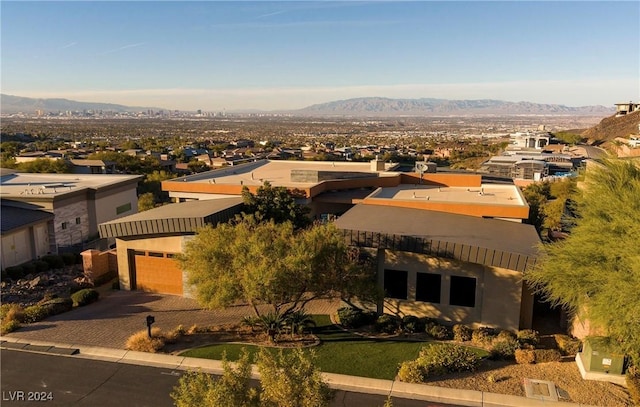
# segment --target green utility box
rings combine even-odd
[[[623,374],[625,365],[625,357],[607,338],[601,337],[592,337],[585,340],[581,356],[583,365],[587,372],[597,372],[609,374],[615,374],[619,375]]]

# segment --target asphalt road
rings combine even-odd
[[[172,407],[173,403],[169,395],[182,373],[168,369],[94,360],[71,356],[60,356],[4,349],[0,351],[1,375],[0,381],[2,395],[0,405],[9,407],[30,406],[38,406],[137,407]],[[387,397],[353,392],[336,391],[331,407],[382,407]],[[451,405],[422,401],[393,398],[394,407],[456,407]]]

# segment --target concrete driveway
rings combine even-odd
[[[236,306],[221,310],[203,310],[195,300],[178,296],[132,291],[121,291],[101,290],[101,298],[95,303],[75,309],[69,312],[54,316],[37,323],[23,325],[20,329],[7,335],[23,339],[61,343],[115,348],[124,349],[128,337],[141,330],[146,330],[146,315],[154,315],[156,323],[152,326],[168,331],[182,324],[186,329],[195,324],[199,326],[208,326],[239,322],[245,315],[252,315],[251,308],[244,306]],[[334,312],[340,305],[340,301],[313,301],[306,306],[308,312],[316,314],[328,314]]]

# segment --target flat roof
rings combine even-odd
[[[136,181],[142,178],[142,175],[86,174],[52,174],[30,173],[15,172],[0,176],[0,197],[5,198],[19,198],[23,199],[30,196],[47,197],[55,197],[85,189],[97,189],[128,182]]]
[[[243,201],[241,197],[192,201],[170,204],[124,217],[100,224],[99,230],[101,238],[167,234],[192,233],[207,224],[227,221],[241,210]]]
[[[336,226],[344,231],[351,244],[370,247],[384,248],[428,254],[470,262],[522,271],[534,263],[538,253],[537,248],[540,240],[535,228],[531,225],[496,219],[487,219],[471,216],[416,209],[387,206],[356,205],[335,221]]]
[[[507,185],[483,184],[479,187],[441,187],[429,185],[402,184],[396,187],[387,187],[379,189],[367,197],[393,200],[422,201],[453,203],[476,204],[494,204],[513,206],[518,207],[527,205],[522,196],[515,185]]]
[[[292,170],[326,171],[340,173],[371,173],[371,176],[397,176],[397,172],[391,172],[391,168],[395,168],[396,164],[385,164],[385,171],[371,171],[371,162],[315,161],[262,160],[246,163],[222,168],[193,175],[164,181],[165,184],[186,182],[191,183],[240,185],[253,186],[261,186],[266,180],[273,186],[281,186],[291,188],[308,188],[320,183],[315,181],[303,182],[292,180]]]

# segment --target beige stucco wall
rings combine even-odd
[[[152,251],[174,253],[182,253],[185,237],[181,236],[170,236],[168,237],[158,237],[143,239],[116,239],[117,259],[120,288],[124,290],[131,290],[129,259],[128,250]]]
[[[2,243],[2,268],[18,265],[33,259],[33,249],[29,235],[29,228],[25,228],[11,233],[3,234],[1,239]]]
[[[408,272],[408,300],[400,300],[385,298],[382,311],[393,314],[425,316],[435,318],[447,323],[461,323],[473,326],[487,326],[516,330],[520,328],[522,291],[522,274],[515,271],[412,253],[385,250],[379,261],[379,284],[384,285],[384,270],[403,270]],[[476,277],[475,307],[449,306],[450,298],[451,276]],[[415,301],[417,272],[441,274],[441,291],[440,304]]]
[[[137,213],[138,212],[137,205],[136,185],[132,184],[129,189],[109,194],[101,194],[97,195],[94,203],[95,209],[96,225],[112,220]],[[131,210],[118,214],[115,209],[128,203],[131,203]]]

